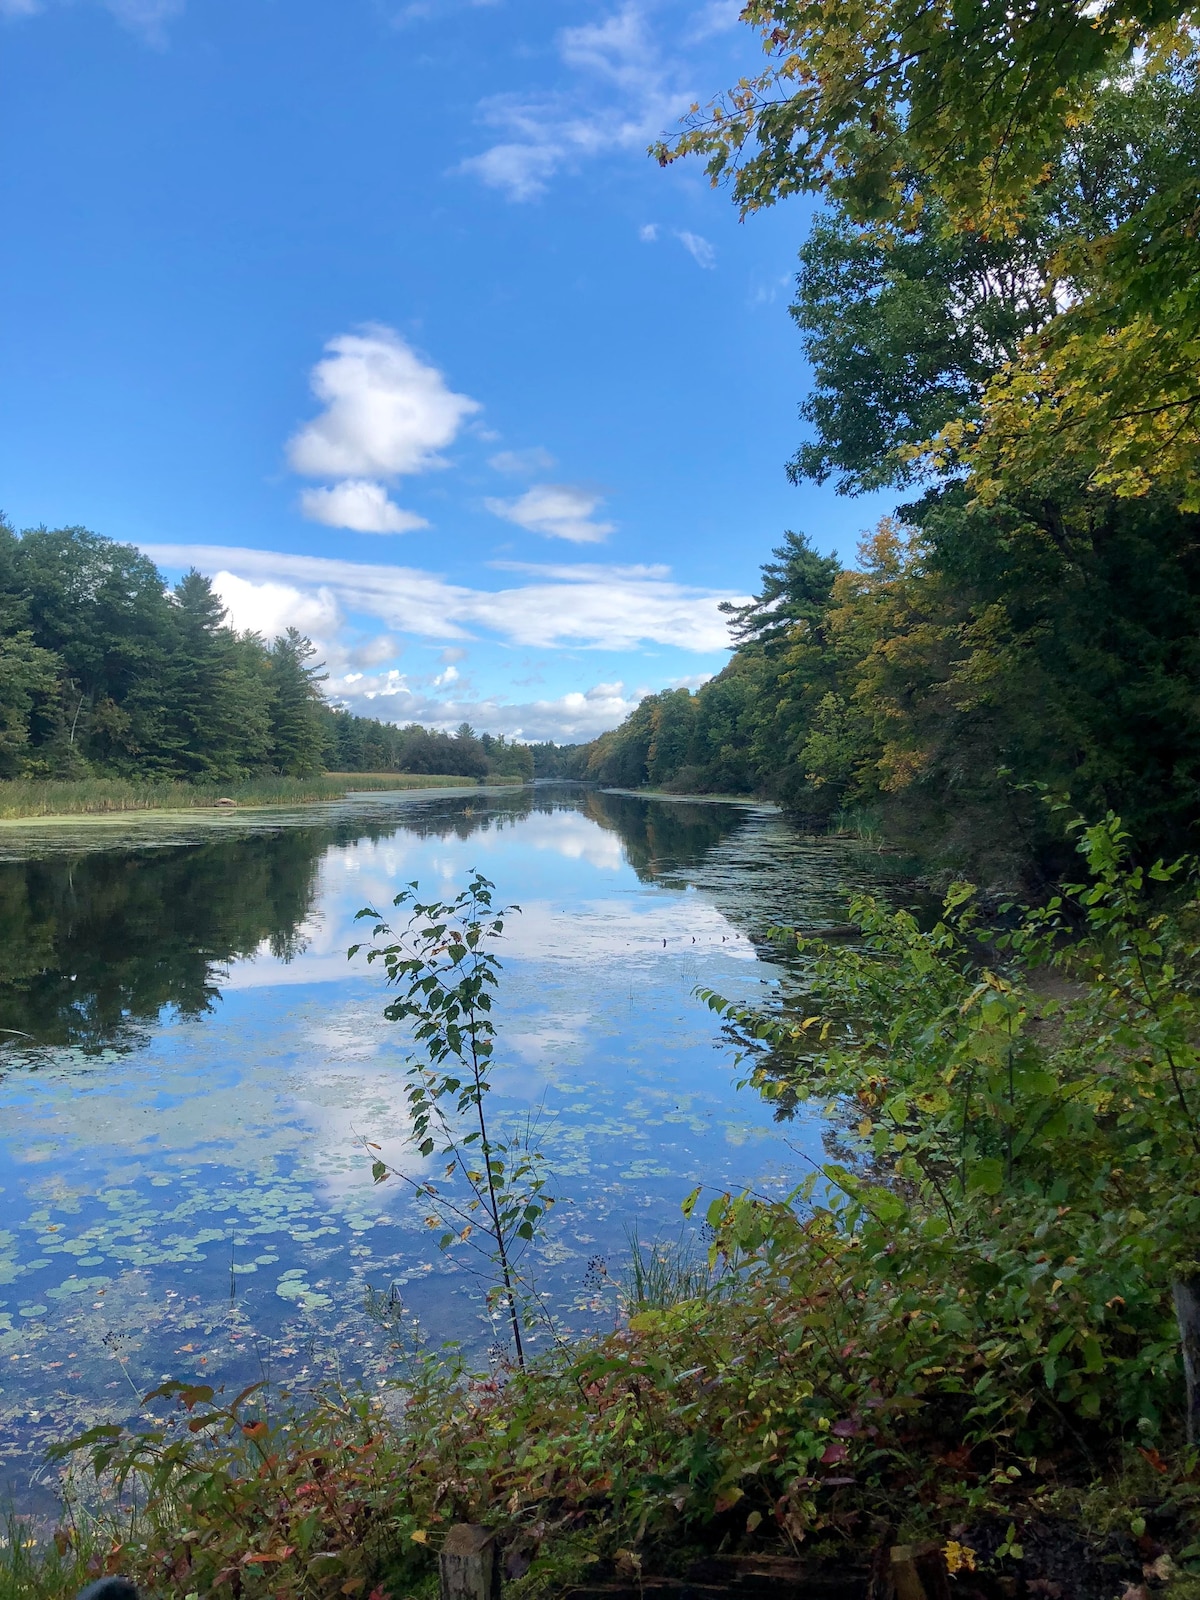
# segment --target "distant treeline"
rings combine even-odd
[[[327,767],[338,772],[392,772],[532,779],[534,764],[531,747],[486,733],[478,734],[468,725],[463,723],[453,735],[416,724],[400,726],[362,717],[326,706],[321,713],[328,754]]]
[[[877,827],[947,866],[1011,877],[1033,863],[1060,864],[1060,849],[1038,786],[1064,793],[1089,814],[1117,811],[1150,859],[1200,845],[1200,518],[1147,499],[1108,499],[1101,516],[1065,520],[1055,538],[1031,520],[1009,517],[986,539],[986,516],[953,493],[925,506],[918,526],[885,520],[848,571],[791,533],[767,566],[757,600],[730,615],[737,648],[726,668],[697,692],[670,690],[645,698],[621,726],[585,746],[534,749],[538,775],[586,779],[616,786],[769,795],[816,828],[846,822]]]
[[[266,772],[305,777],[324,770],[431,773],[476,776],[531,777],[533,759],[527,747],[476,734],[465,725],[452,735],[414,725],[402,728],[333,708],[325,702],[313,644],[293,628],[272,642],[231,628],[209,580],[193,569],[171,589],[143,553],[80,528],[28,530],[21,536],[0,519],[0,777],[74,779],[96,774],[229,782]]]

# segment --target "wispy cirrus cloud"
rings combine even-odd
[[[160,47],[166,43],[166,25],[185,11],[185,0],[104,0],[107,8],[121,24],[142,37],[149,43]]]
[[[702,236],[688,230],[674,229],[671,234],[678,241],[697,264],[706,270],[716,268],[716,251],[714,246]],[[650,223],[640,227],[638,231],[639,240],[644,243],[656,243],[662,231],[658,224]]]
[[[699,266],[707,270],[714,269],[716,262],[716,253],[712,244],[701,236],[687,230],[676,230],[676,237],[688,253]]]
[[[325,357],[312,369],[311,388],[325,408],[293,435],[286,448],[290,465],[301,476],[341,480],[330,487],[304,491],[300,504],[305,516],[324,524],[367,533],[401,533],[429,525],[424,519],[396,505],[388,495],[386,482],[440,468],[446,464],[440,452],[455,440],[465,420],[482,409],[478,401],[452,390],[440,370],[424,362],[392,328],[371,324],[356,333],[340,335],[327,343]]]
[[[166,25],[185,11],[186,0],[100,0],[117,21],[151,45],[161,48],[166,42]],[[0,0],[0,18],[13,19],[33,17],[47,10],[57,0]]]
[[[160,565],[179,570],[193,565],[224,582],[226,573],[254,589],[239,589],[238,626],[268,628],[254,621],[250,600],[262,585],[274,618],[282,615],[280,587],[291,591],[297,605],[335,606],[339,615],[352,614],[378,619],[386,628],[428,639],[452,641],[485,636],[536,649],[566,647],[627,650],[654,643],[707,654],[729,648],[727,623],[719,608],[722,601],[744,597],[680,584],[663,567],[584,564],[495,563],[492,568],[524,579],[493,591],[453,584],[437,574],[420,569],[223,546],[147,544],[141,548]]]
[[[488,458],[488,465],[497,472],[514,475],[530,475],[551,470],[556,464],[555,458],[548,451],[541,447],[532,447],[521,450],[508,450],[497,452]]]
[[[545,192],[553,175],[585,159],[619,151],[638,151],[686,110],[696,96],[679,81],[677,67],[667,64],[651,36],[644,11],[632,0],[628,1],[600,21],[562,30],[558,37],[558,55],[563,66],[574,75],[571,89],[539,95],[503,94],[491,97],[480,108],[481,120],[498,134],[495,142],[478,155],[465,160],[459,168],[517,201],[531,201]]]
[[[492,514],[532,532],[577,543],[600,542],[616,529],[614,523],[593,520],[593,514],[603,503],[603,497],[596,492],[579,486],[536,484],[515,500],[488,498],[484,503]]]

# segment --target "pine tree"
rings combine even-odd
[[[273,692],[270,711],[274,766],[281,774],[305,776],[322,771],[326,756],[326,740],[320,712],[322,701],[320,685],[325,679],[319,668],[322,664],[309,665],[316,653],[314,645],[294,627],[289,627],[286,634],[276,639],[269,653],[269,681]]]

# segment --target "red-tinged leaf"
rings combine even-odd
[[[839,1441],[832,1441],[826,1448],[820,1459],[822,1465],[833,1465],[846,1460],[850,1456],[849,1448],[846,1444]]]
[[[249,1553],[242,1558],[242,1565],[244,1566],[282,1563],[295,1553],[295,1546],[287,1545],[275,1551],[260,1553]]]
[[[266,1435],[269,1431],[268,1424],[260,1420],[253,1422],[242,1424],[242,1432],[244,1436],[252,1440],[256,1440]]]
[[[1168,1469],[1166,1464],[1162,1459],[1157,1449],[1153,1447],[1148,1449],[1139,1447],[1139,1451],[1155,1471],[1161,1474],[1166,1473]]]

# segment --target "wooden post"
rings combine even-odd
[[[449,1531],[439,1557],[440,1579],[440,1600],[499,1600],[501,1587],[499,1549],[493,1530],[481,1525],[456,1523]]]
[[[901,1545],[892,1547],[890,1553],[890,1577],[896,1600],[949,1600],[949,1582],[944,1553],[940,1544],[932,1541],[917,1545]]]

